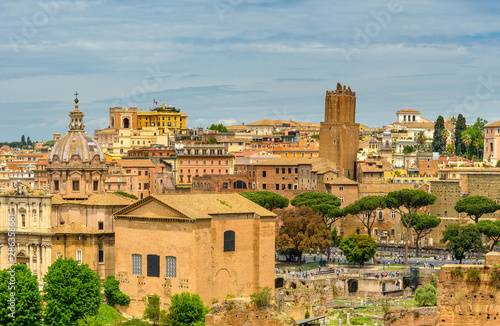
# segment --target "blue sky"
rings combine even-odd
[[[400,0],[376,1],[224,0],[157,1],[103,0],[76,1],[68,0],[19,1],[3,0],[0,5],[0,141],[18,141],[23,134],[34,140],[49,140],[54,132],[66,133],[75,90],[79,92],[80,108],[85,114],[86,131],[93,135],[94,129],[108,127],[109,106],[135,106],[141,109],[151,109],[153,100],[171,104],[188,114],[189,127],[207,126],[213,123],[248,123],[263,119],[292,119],[297,121],[318,122],[324,120],[324,91],[335,89],[337,82],[350,86],[357,94],[357,121],[370,126],[381,126],[395,121],[395,111],[407,107],[420,110],[423,116],[432,120],[441,115],[447,117],[463,113],[471,124],[479,115],[490,122],[500,120],[500,3],[496,1]]]

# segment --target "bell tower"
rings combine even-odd
[[[319,157],[328,159],[335,163],[339,171],[339,175],[347,176],[348,174],[351,178],[355,178],[355,165],[359,144],[359,124],[355,122],[356,100],[355,92],[351,91],[350,87],[343,86],[337,82],[337,88],[333,91],[327,91],[325,99],[325,121],[320,123],[320,138]]]

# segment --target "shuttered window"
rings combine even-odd
[[[225,231],[224,234],[224,252],[236,251],[235,250],[235,232],[230,230],[231,231]]]
[[[166,256],[166,277],[169,278],[176,278],[176,257],[170,256]]]
[[[132,274],[135,275],[142,275],[142,255],[138,254],[132,254]]]
[[[147,255],[147,276],[150,277],[159,277],[160,275],[160,265],[159,256],[157,255]]]

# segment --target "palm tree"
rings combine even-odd
[[[474,140],[473,144],[476,149],[476,151],[478,159],[479,159],[479,149],[481,146],[481,140],[479,139],[475,139],[477,140]]]
[[[420,131],[415,138],[417,144],[417,148],[420,149],[425,144],[426,140],[424,131]]]
[[[466,147],[466,157],[468,160],[468,156],[469,146],[470,146],[472,142],[472,138],[470,134],[466,131],[465,131],[463,132],[462,133],[462,141]]]

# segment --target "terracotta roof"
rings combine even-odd
[[[119,165],[125,168],[132,167],[146,167],[150,168],[151,167],[155,167],[155,165],[148,159],[122,159],[118,161],[118,165]]]
[[[88,227],[84,225],[75,223],[70,223],[72,224],[67,224],[56,226],[51,228],[51,231],[55,233],[72,234],[100,234],[105,233],[104,230],[98,230],[94,228]]]
[[[337,185],[356,185],[359,183],[346,177],[344,177],[342,176],[329,181],[325,181],[324,183],[326,184]]]
[[[391,164],[384,159],[378,160],[380,161],[375,161],[372,159],[368,159],[363,162],[358,163],[358,165],[360,172],[381,172],[391,170]],[[370,166],[369,167],[368,163],[374,163],[374,165]]]
[[[484,126],[485,127],[500,127],[500,120],[495,122],[494,122]]]
[[[83,205],[102,206],[127,206],[135,202],[137,200],[113,193],[104,193],[102,194],[96,194],[92,195],[86,200],[80,203]]]
[[[51,199],[51,203],[52,205],[57,204],[55,205],[59,204],[63,204],[68,202],[67,201],[63,199],[60,195],[56,194],[52,195]]]
[[[141,206],[146,206],[149,201],[158,201],[162,203],[190,219],[212,219],[211,215],[224,214],[255,213],[262,217],[276,217],[275,214],[269,211],[238,194],[234,193],[228,194],[193,194],[171,195],[151,195],[118,212],[113,215],[114,217],[127,216],[134,217],[133,210]],[[127,212],[133,213],[128,216]],[[156,217],[161,218],[161,215]]]

